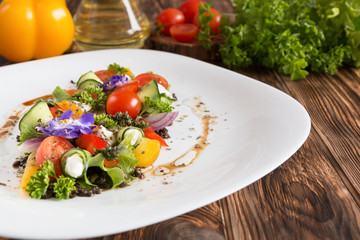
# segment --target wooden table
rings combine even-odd
[[[304,80],[292,81],[286,76],[282,75],[275,71],[261,68],[241,69],[237,71],[279,89],[298,100],[308,111],[312,120],[312,128],[309,137],[303,146],[287,161],[278,168],[253,184],[223,199],[191,212],[157,224],[131,231],[115,235],[97,238],[96,239],[228,239],[360,239],[360,70],[344,67],[336,74],[332,76],[324,74],[312,73]],[[138,0],[152,22],[161,10],[170,7],[177,7],[182,0]],[[222,12],[232,12],[231,0],[216,1],[212,0],[213,6]],[[80,0],[68,0],[69,9],[74,13]],[[4,59],[0,59],[0,65],[12,64]]]

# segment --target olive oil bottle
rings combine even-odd
[[[75,29],[75,41],[82,51],[112,48],[139,48],[143,47],[144,43],[150,32],[150,23],[146,15],[140,10],[136,0],[82,0],[82,1],[74,17]]]

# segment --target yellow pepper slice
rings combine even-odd
[[[0,55],[11,61],[18,62],[55,56],[62,54],[70,47],[73,41],[74,31],[74,23],[71,15],[66,6],[65,0],[3,0],[0,5]]]
[[[74,114],[74,118],[80,118],[82,116],[83,112],[78,106],[74,104],[69,101],[65,100],[63,100],[59,103],[60,102],[56,102],[56,103],[61,109],[65,111],[67,110],[71,110]]]
[[[24,189],[24,191],[27,187],[27,183],[31,180],[31,176],[35,174],[40,167],[39,166],[36,161],[35,154],[35,152],[32,152],[28,157],[28,159],[26,163],[24,173],[22,179],[20,183],[20,188]]]

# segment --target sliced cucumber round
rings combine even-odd
[[[80,84],[81,84],[87,80],[91,79],[92,80],[97,81],[100,85],[102,82],[98,76],[92,71],[90,71],[86,73],[81,76],[77,82],[77,85],[79,88]]]
[[[133,134],[132,140],[131,141],[131,145],[135,147],[139,145],[143,138],[145,137],[143,132],[142,129],[135,127],[129,126],[131,127],[126,127],[121,129],[117,134],[117,141],[120,143],[123,139],[124,141],[125,137],[129,135],[129,134]]]
[[[68,177],[79,178],[81,178],[86,173],[88,166],[88,160],[91,156],[91,154],[87,151],[82,149],[76,148],[72,148],[63,153],[59,161],[62,170],[64,175]]]
[[[86,90],[86,87],[91,85],[98,86],[100,84],[101,84],[103,83],[99,83],[97,80],[93,79],[88,79],[84,81],[78,86],[78,89],[85,90]]]
[[[37,101],[30,109],[21,119],[19,123],[19,130],[22,131],[27,127],[33,128],[35,126],[41,121],[41,123],[46,123],[51,120],[53,119],[53,117],[46,102],[41,100],[42,101]]]

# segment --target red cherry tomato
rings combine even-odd
[[[111,77],[115,75],[115,72],[110,70],[98,70],[100,71],[96,71],[95,74],[96,75],[101,79],[99,80],[106,81]]]
[[[172,25],[185,22],[185,18],[183,13],[179,10],[174,8],[168,8],[160,12],[160,13],[157,18],[157,23],[160,27],[164,35],[170,36],[169,30]]]
[[[56,176],[59,176],[63,174],[61,168],[59,161],[60,158],[63,153],[69,149],[74,147],[69,141],[61,137],[60,137],[51,136],[44,139],[38,148],[36,152],[36,161],[38,165],[43,164],[43,162],[49,160],[54,163]]]
[[[166,79],[161,76],[157,74],[151,73],[144,73],[139,75],[138,74],[135,78],[135,81],[139,81],[140,83],[140,87],[144,86],[145,85],[150,82],[150,81],[154,79],[166,89],[168,89],[168,83]]]
[[[186,0],[188,1],[184,1],[179,7],[179,10],[182,11],[185,17],[187,23],[192,23],[193,20],[196,14],[198,13],[200,4],[204,4],[204,1],[196,0]]]
[[[216,10],[212,8],[210,8],[210,11],[214,14],[213,18],[209,23],[209,25],[214,34],[218,34],[220,33],[219,26],[220,26],[220,22],[222,15]],[[199,26],[198,20],[199,22],[198,16],[198,12],[193,19],[193,24]],[[206,16],[210,15],[207,13],[205,13]]]
[[[185,23],[181,24],[177,24],[173,25],[170,29],[170,33],[172,37],[176,40],[180,42],[189,42],[195,39],[198,33],[198,26],[195,25],[190,23]]]
[[[100,150],[107,147],[107,142],[103,139],[100,137],[99,137],[92,133],[88,134],[83,134],[76,139],[75,142],[76,146],[82,149],[84,149],[88,151],[92,154],[96,154],[95,153],[96,150]]]
[[[140,85],[140,82],[138,81],[132,81],[134,82],[130,82],[119,87],[114,90],[114,92],[121,91],[127,91],[136,93]]]
[[[136,118],[140,112],[141,108],[141,101],[137,94],[133,92],[125,91],[113,91],[115,92],[111,93],[107,101],[106,105],[106,109],[107,113],[113,115],[117,113],[117,112],[121,112],[123,113],[128,112],[129,116],[133,117],[131,118]]]

